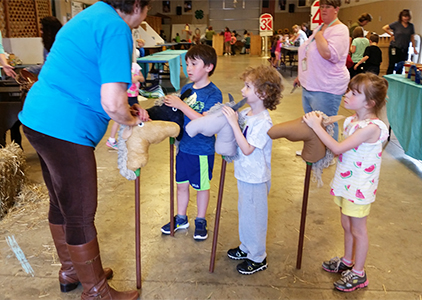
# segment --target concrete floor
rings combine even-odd
[[[163,236],[159,228],[169,220],[168,156],[168,142],[151,146],[149,164],[141,171],[142,286],[140,299],[421,299],[422,291],[422,224],[420,214],[421,176],[421,162],[408,159],[394,136],[385,148],[377,200],[372,208],[368,223],[370,246],[366,269],[370,283],[367,288],[346,294],[333,290],[332,282],[338,279],[339,275],[326,273],[320,267],[322,261],[342,254],[343,245],[339,211],[329,194],[329,185],[334,173],[334,165],[325,170],[323,175],[324,185],[321,189],[311,182],[302,269],[295,269],[305,164],[294,152],[303,146],[283,139],[274,140],[272,162],[272,187],[269,198],[269,227],[267,239],[268,269],[249,276],[241,275],[236,272],[237,262],[227,259],[226,250],[239,245],[237,222],[237,191],[232,164],[228,165],[225,186],[215,269],[215,273],[209,273],[209,268],[221,159],[217,155],[211,191],[211,198],[207,216],[210,237],[201,243],[193,240],[193,221],[196,215],[196,202],[193,195],[188,211],[191,228],[177,232],[175,237]],[[66,294],[60,293],[57,275],[59,268],[56,252],[48,229],[47,202],[41,202],[0,221],[0,299],[79,299],[82,287]],[[98,171],[99,203],[96,221],[103,265],[114,269],[115,274],[110,284],[118,290],[136,289],[134,214],[134,183],[122,177],[117,170],[117,153],[105,147],[106,136],[96,149]],[[222,90],[226,102],[230,92],[238,102],[243,82],[238,78],[245,67],[269,62],[262,58],[237,55],[233,57],[219,57],[217,69],[211,80]],[[286,71],[284,97],[276,111],[271,112],[274,124],[294,119],[303,114],[300,88],[290,95],[293,78]],[[23,141],[29,167],[27,175],[34,183],[42,183],[38,158],[28,142]],[[35,277],[27,275],[6,242],[6,237],[13,235],[34,271]],[[348,116],[352,113],[342,106],[339,113]]]

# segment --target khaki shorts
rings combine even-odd
[[[334,200],[334,201],[338,206],[342,208],[342,213],[347,216],[359,218],[362,218],[368,216],[370,212],[371,204],[362,205],[356,204],[342,197],[336,196],[335,195]]]

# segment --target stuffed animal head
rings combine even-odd
[[[326,150],[325,146],[318,137],[315,133],[307,124],[303,122],[302,117],[291,121],[278,124],[273,126],[267,133],[272,139],[285,138],[291,141],[303,141],[304,145],[302,151],[302,158],[306,161],[312,163],[316,162],[323,158],[326,154]],[[323,123],[324,127],[325,127],[344,118],[344,116],[333,116],[325,119]]]
[[[303,122],[302,117],[295,120],[274,125],[267,133],[273,139],[281,138],[284,137],[291,141],[303,141],[304,143],[301,156],[306,162],[312,163],[313,179],[317,182],[317,186],[320,187],[323,185],[322,176],[323,169],[331,165],[334,156],[331,150],[324,145],[312,129],[305,123]],[[323,116],[322,124],[327,132],[332,136],[334,131],[333,128],[334,127],[333,123],[338,121],[344,118],[344,116],[333,116],[329,117],[321,112],[317,111],[317,113]]]
[[[235,156],[237,151],[237,146],[233,131],[222,111],[222,106],[229,106],[236,111],[246,103],[246,98],[245,98],[237,103],[234,102],[233,98],[229,93],[230,102],[224,104],[218,103],[211,108],[205,116],[191,121],[186,127],[186,131],[190,137],[193,137],[200,133],[206,136],[212,136],[217,133],[215,145],[215,152],[224,156]]]
[[[184,125],[184,116],[183,112],[177,109],[161,104],[163,105],[159,105],[151,106],[153,107],[147,109],[148,114],[151,120],[159,120],[173,122],[179,126],[179,132],[180,132],[176,138],[176,139],[180,141],[183,135],[183,131],[182,129]]]
[[[179,134],[180,128],[176,123],[165,121],[151,121],[147,122],[144,122],[137,126],[122,126],[119,132],[118,153],[118,164],[121,174],[125,177],[131,180],[137,179],[133,171],[143,167],[147,164],[149,156],[148,151],[150,144],[158,144],[166,138],[169,137],[175,137]]]
[[[179,142],[182,138],[183,134],[184,118],[184,113],[179,110],[175,108],[164,105],[164,97],[160,97],[151,108],[146,109],[148,113],[151,120],[157,120],[174,122],[178,124],[180,128],[180,133],[176,138]],[[177,95],[182,101],[190,95],[192,91],[191,89],[187,89],[183,94]]]

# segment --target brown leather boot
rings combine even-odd
[[[61,292],[68,292],[76,289],[80,282],[78,278],[77,274],[70,257],[65,238],[64,225],[58,225],[49,223],[50,229],[57,252],[60,261],[62,266],[59,272],[59,276],[60,288]],[[105,268],[104,271],[108,280],[113,277],[113,271],[109,268]]]
[[[85,244],[79,245],[67,245],[73,265],[76,270],[79,279],[83,287],[83,292],[81,296],[81,300],[98,299],[106,300],[110,299],[117,300],[137,300],[140,294],[136,290],[124,292],[119,292],[110,287],[107,282],[102,266],[97,238],[94,238],[93,240]]]

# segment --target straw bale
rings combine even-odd
[[[13,206],[15,202],[15,197],[18,196],[25,182],[26,177],[25,176],[26,161],[22,149],[15,143],[11,143],[10,145],[0,149],[0,220],[2,219],[9,209],[9,208]]]

